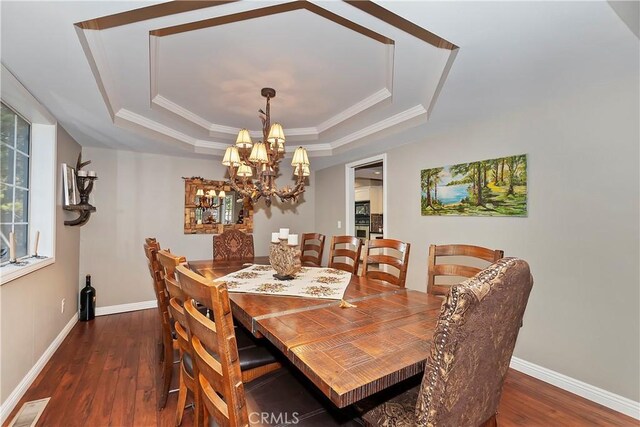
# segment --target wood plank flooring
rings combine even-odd
[[[37,426],[136,426],[174,426],[177,394],[171,393],[165,410],[156,412],[156,397],[155,378],[157,365],[155,351],[157,311],[153,309],[100,317],[90,322],[78,322],[3,425],[7,425],[24,402],[50,396],[51,398]],[[509,370],[498,418],[499,426],[639,426],[640,422],[518,372]],[[182,426],[192,426],[192,410],[186,410]]]

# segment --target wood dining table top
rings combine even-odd
[[[335,300],[229,292],[234,318],[258,337],[264,336],[278,349],[338,407],[345,407],[423,371],[425,360],[430,350],[432,337],[442,303],[442,298],[353,275],[342,299],[355,306],[342,308],[340,300]],[[244,268],[249,260],[227,262],[204,260],[189,262],[190,268],[213,280]],[[250,263],[269,265],[268,257],[255,257]]]

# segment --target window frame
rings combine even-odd
[[[39,103],[36,99],[16,78],[4,65],[0,65],[0,100],[31,125],[30,138],[29,169],[29,191],[27,256],[23,260],[29,262],[25,265],[7,264],[0,266],[0,285],[4,285],[16,279],[39,269],[55,263],[56,235],[56,212],[61,202],[61,198],[57,198],[59,180],[57,174],[56,160],[57,150],[57,121],[45,107]],[[40,231],[38,250],[39,254],[47,257],[41,259],[31,258],[36,231]]]
[[[11,231],[15,233],[15,225],[27,225],[26,242],[26,254],[15,258],[19,261],[31,257],[29,252],[30,246],[31,226],[30,222],[31,216],[31,184],[32,164],[31,160],[32,140],[32,131],[31,133],[32,124],[28,119],[23,116],[10,105],[3,100],[0,100],[1,103],[15,115],[14,126],[14,146],[12,147],[0,140],[0,145],[5,146],[13,152],[13,184],[4,184],[12,187],[12,198],[14,206],[16,201],[16,189],[26,190],[28,202],[27,203],[26,222],[16,222],[15,206],[12,210],[12,217],[9,223],[2,222],[2,224],[11,224]],[[17,140],[17,121],[19,117],[29,125],[29,152],[26,153],[18,149]],[[28,183],[26,188],[17,185],[16,181],[17,161],[18,153],[26,156],[28,160],[27,167],[28,167],[27,176]],[[9,259],[6,261],[0,262],[0,266],[4,266],[9,263]]]

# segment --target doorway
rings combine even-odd
[[[388,234],[387,221],[387,194],[386,190],[388,177],[386,171],[386,153],[376,156],[350,163],[345,165],[346,207],[346,222],[345,233],[364,239],[382,238]]]

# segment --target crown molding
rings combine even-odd
[[[155,133],[160,134],[176,141],[187,144],[191,146],[195,146],[198,140],[192,137],[160,123],[126,109],[122,108],[115,114],[114,122],[117,126],[123,124],[136,126]]]
[[[355,141],[382,131],[418,117],[422,115],[427,115],[427,111],[421,103],[409,109],[387,118],[343,137],[330,143],[331,149],[334,150],[340,147]]]
[[[387,99],[391,97],[392,95],[391,91],[385,87],[353,105],[318,125],[316,129],[319,134],[345,121],[362,112]]]

